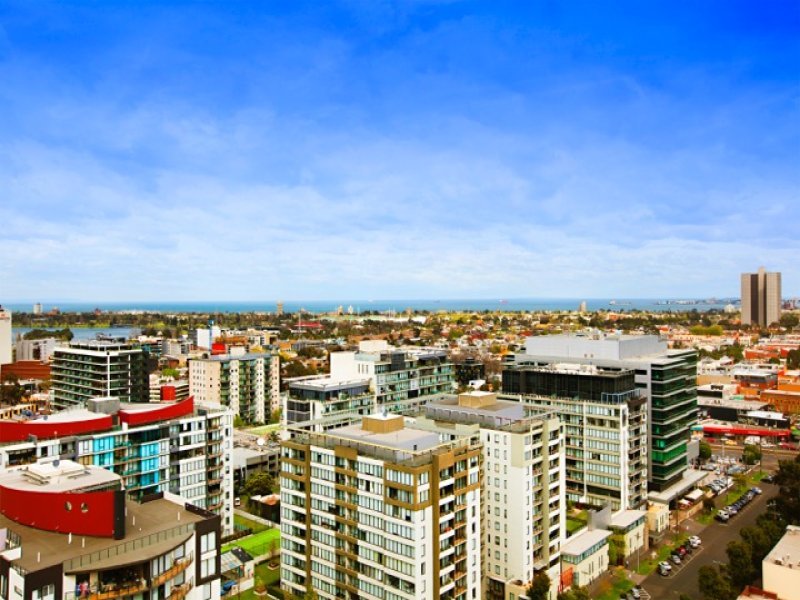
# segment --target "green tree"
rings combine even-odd
[[[699,456],[702,460],[706,461],[711,458],[712,452],[711,445],[704,441],[702,439],[699,444]]]
[[[779,468],[774,481],[780,486],[780,492],[775,501],[775,510],[783,519],[787,524],[796,525],[800,525],[800,455],[797,455],[794,460],[780,461]]]
[[[243,420],[240,415],[236,414],[234,417],[234,423],[233,421],[234,428],[240,428],[244,426],[245,424]]]
[[[800,317],[795,313],[787,312],[782,314],[779,321],[781,326],[788,329],[792,329],[796,327],[800,324]]]
[[[752,465],[761,460],[762,454],[760,447],[752,444],[748,444],[744,446],[742,459],[744,463],[748,465]]]
[[[592,600],[587,587],[577,587],[561,593],[558,596],[558,600]]]
[[[281,418],[281,409],[279,408],[270,412],[269,422],[270,424],[279,423]]]
[[[727,577],[717,567],[706,565],[699,568],[698,576],[698,588],[704,600],[734,600],[738,595],[733,589]]]
[[[11,405],[15,405],[21,402],[25,395],[24,388],[20,385],[19,378],[14,374],[7,374],[2,377],[2,382],[0,382],[0,404]]]
[[[740,590],[751,583],[758,575],[753,560],[751,547],[744,541],[735,540],[728,543],[726,550],[729,565],[727,571],[733,589]]]
[[[243,489],[248,496],[261,495],[266,495],[271,494],[274,486],[274,480],[267,472],[257,472],[247,478]]]
[[[540,574],[535,575],[527,591],[527,595],[530,600],[548,600],[551,583],[549,576],[544,570]]]

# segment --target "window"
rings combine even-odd
[[[204,584],[202,587],[202,596],[203,600],[211,600],[212,598],[212,588],[211,584]]]
[[[214,532],[209,533],[201,535],[201,553],[212,551],[216,549],[216,536]]]
[[[215,557],[210,558],[201,560],[201,578],[212,576],[216,573],[215,566]]]

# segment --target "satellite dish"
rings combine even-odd
[[[257,445],[260,446],[264,446],[265,444],[266,443],[264,438],[258,438],[257,441]]]

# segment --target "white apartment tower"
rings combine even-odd
[[[764,328],[780,320],[781,313],[781,272],[766,272],[765,267],[760,267],[757,273],[742,273],[741,278],[741,297],[742,325],[758,325]]]
[[[0,306],[0,365],[9,364],[13,362],[12,351],[12,315],[11,311]]]
[[[518,402],[499,400],[494,393],[475,391],[432,402],[425,406],[425,416],[418,418],[417,425],[451,437],[470,435],[481,442],[483,455],[483,483],[485,587],[481,597],[490,600],[503,600],[521,585],[527,585],[540,572],[547,572],[552,584],[550,598],[556,600],[561,572],[560,547],[565,534],[566,511],[563,444],[558,416],[545,414],[528,416],[524,407]]]
[[[189,392],[200,402],[211,402],[230,407],[245,423],[268,422],[271,412],[280,408],[279,383],[280,368],[278,355],[269,353],[252,353],[239,355],[231,354],[219,355],[189,360]]]
[[[437,433],[406,426],[402,416],[385,414],[365,417],[361,423],[322,433],[297,432],[293,440],[282,443],[281,480],[281,589],[299,596],[312,589],[323,599],[402,600],[469,600],[481,598],[481,448],[471,438],[442,442]]]

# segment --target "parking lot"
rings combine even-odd
[[[715,522],[696,534],[703,540],[701,545],[682,565],[672,565],[674,570],[667,576],[659,575],[657,571],[644,580],[642,587],[652,599],[677,599],[682,593],[693,598],[698,596],[697,581],[698,571],[701,566],[727,562],[725,550],[728,542],[739,539],[739,532],[743,527],[753,525],[758,515],[765,511],[767,499],[774,497],[777,491],[776,485],[762,484],[764,493],[756,497],[727,523]],[[699,525],[694,524],[698,530]]]

